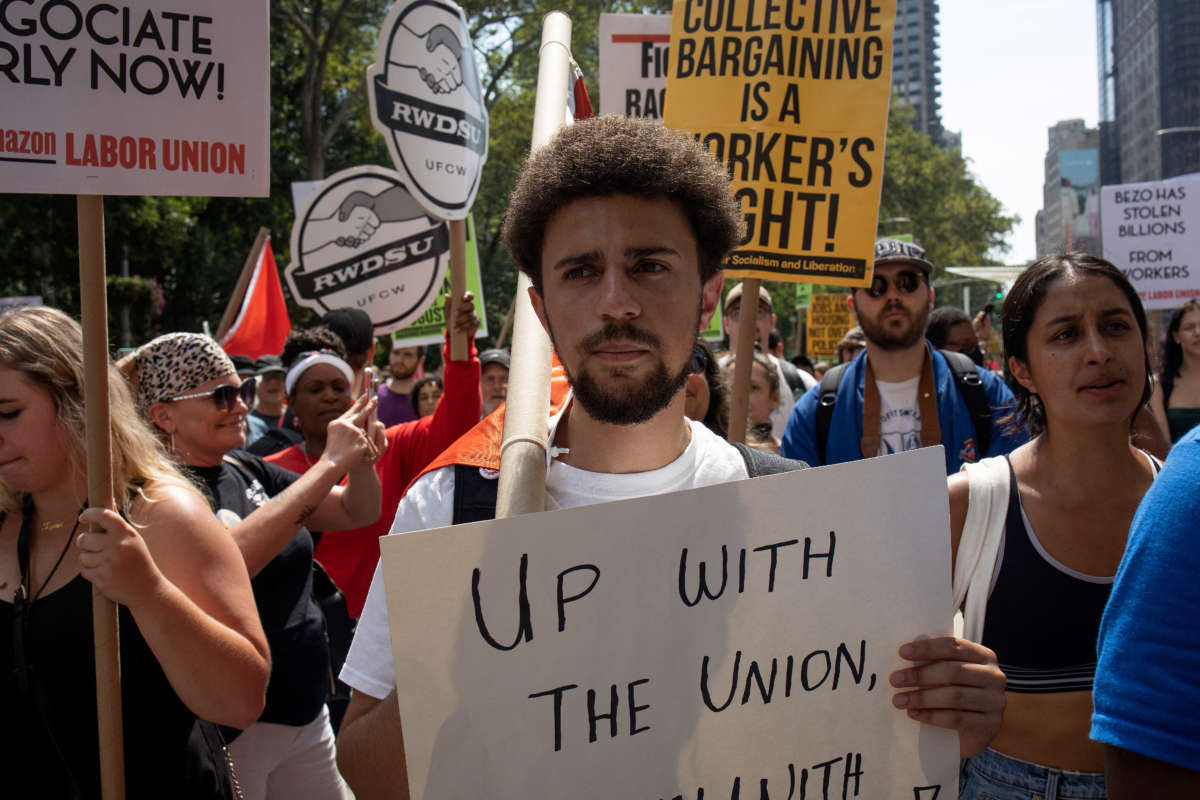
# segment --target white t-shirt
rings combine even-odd
[[[744,457],[732,446],[699,422],[689,419],[692,441],[678,458],[662,468],[648,472],[622,474],[589,472],[555,460],[547,472],[546,510],[555,510],[684,490],[748,478]],[[387,610],[381,567],[377,565],[369,592],[347,658],[340,675],[341,680],[357,691],[378,699],[383,698],[396,686]],[[394,534],[450,526],[453,518],[454,467],[445,467],[426,474],[413,484],[400,503],[390,533]],[[551,419],[550,441],[560,418]]]
[[[921,414],[917,398],[920,375],[904,381],[894,382],[876,381],[880,396],[880,441],[875,455],[879,456],[921,448]]]

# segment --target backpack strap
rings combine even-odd
[[[454,464],[454,490],[452,523],[456,524],[495,519],[498,491],[498,480],[484,477],[477,466],[462,464]]]
[[[979,458],[986,458],[990,445],[992,412],[981,377],[973,361],[967,355],[954,351],[940,350],[941,354],[945,357],[954,377],[955,383],[968,408],[975,430]]]
[[[819,385],[819,394],[815,417],[816,451],[823,465],[827,463],[826,448],[838,389],[840,381],[848,366],[848,362],[834,366],[825,372]]]
[[[748,474],[752,478],[767,475],[777,474],[807,468],[809,465],[802,461],[785,458],[775,453],[754,448],[739,442],[731,443],[739,452],[745,462]]]

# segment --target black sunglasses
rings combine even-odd
[[[896,274],[891,282],[901,294],[911,294],[920,288],[922,281],[922,275],[915,271],[903,271]],[[871,285],[864,290],[871,298],[878,298],[887,294],[889,283],[888,279],[877,274],[872,280]]]
[[[707,365],[709,361],[708,356],[705,351],[697,346],[694,350],[688,365],[689,374],[702,374],[706,372]]]
[[[239,387],[226,384],[209,391],[180,395],[170,398],[171,401],[211,397],[216,407],[227,412],[233,411],[239,398],[249,409],[253,404],[256,392],[256,382],[254,378],[248,378]]]

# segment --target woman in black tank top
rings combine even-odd
[[[87,507],[83,422],[82,335],[78,324],[58,310],[27,307],[0,315],[0,607],[0,667],[6,723],[0,727],[0,749],[15,767],[5,777],[5,797],[99,798],[100,774],[92,615],[93,588],[119,604],[126,798],[222,798],[232,796],[233,782],[214,723],[248,725],[262,709],[269,670],[269,654],[242,557],[202,498],[174,468],[137,411],[120,375],[110,367],[109,382],[114,487],[119,512]]]
[[[994,650],[1008,680],[1003,724],[990,749],[963,764],[961,797],[1020,798],[1105,798],[1102,746],[1088,740],[1097,631],[1134,512],[1157,472],[1154,460],[1131,444],[1132,419],[1150,397],[1149,364],[1146,355],[1146,316],[1136,293],[1120,271],[1100,258],[1075,253],[1038,259],[1018,279],[1004,302],[1002,323],[1007,376],[1033,439],[1009,455],[1010,491],[1006,517],[987,602],[981,642]],[[969,484],[966,472],[949,478],[953,546],[957,552],[968,510]]]

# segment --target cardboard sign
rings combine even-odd
[[[958,746],[956,733],[914,722],[892,705],[888,674],[904,665],[897,647],[919,635],[948,635],[951,625],[948,505],[941,447],[664,495],[385,537],[381,547],[411,794],[415,798],[687,798],[948,798],[957,794]]]
[[[269,65],[267,0],[210,0],[198,6],[160,0],[129,0],[118,5],[61,0],[25,0],[0,4],[0,88],[0,185],[8,193],[147,195],[266,196],[269,192]]]
[[[408,191],[396,172],[371,165],[341,171],[323,181],[307,198],[294,223],[291,235],[291,261],[284,275],[295,302],[320,314],[338,307],[361,307],[371,318],[377,334],[389,333],[416,320],[436,298],[449,262],[449,233],[447,224],[429,217]]]
[[[1146,310],[1173,309],[1189,299],[1200,297],[1200,174],[1157,181],[1101,187],[1103,250],[1105,258],[1121,269],[1137,290]]]
[[[445,300],[451,293],[450,278],[447,274],[438,297],[414,323],[392,333],[392,347],[405,347],[442,342],[446,331]],[[482,279],[478,257],[473,218],[468,216],[466,235],[466,289],[474,294],[474,305],[481,324],[474,335],[476,339],[489,336],[484,299]]]
[[[835,356],[837,343],[857,322],[847,303],[847,294],[816,293],[811,295],[810,302],[807,312],[807,356],[812,357],[831,358]]]
[[[861,286],[869,283],[881,187],[888,105],[891,91],[892,38],[896,0],[861,3],[701,3],[694,0],[674,0],[665,124],[690,131],[727,165],[746,219],[747,239],[725,261],[727,276]]]
[[[432,217],[449,220],[465,219],[476,195],[488,145],[488,117],[483,102],[467,21],[461,8],[450,0],[412,0],[392,5],[378,37],[376,62],[366,71],[373,125],[386,139],[391,159],[411,192]]]
[[[631,14],[601,14],[599,24],[599,101],[601,113],[662,120],[666,88],[671,15]]]

